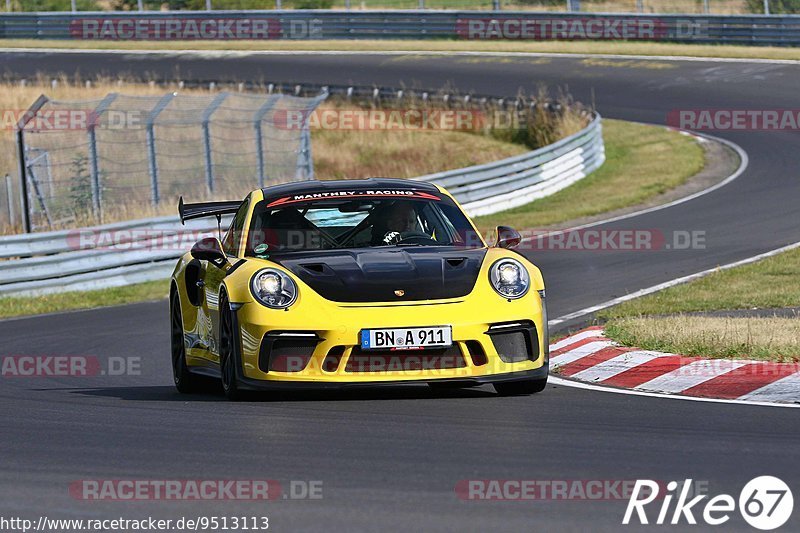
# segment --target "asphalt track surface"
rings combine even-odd
[[[141,375],[1,380],[0,507],[3,516],[170,518],[183,515],[269,515],[271,529],[279,531],[464,531],[619,530],[626,501],[555,501],[533,502],[461,501],[454,490],[460,479],[606,480],[655,479],[664,481],[691,478],[708,482],[711,493],[737,494],[748,480],[758,475],[778,475],[800,494],[799,420],[797,410],[622,395],[552,386],[539,396],[501,399],[486,389],[431,394],[425,387],[399,387],[368,391],[293,396],[234,405],[219,395],[180,397],[171,385],[166,301],[1,322],[2,354],[65,354],[141,358]],[[229,57],[0,52],[0,74],[31,77],[37,72],[177,79],[372,84],[433,88],[447,86],[502,96],[535,90],[540,83],[567,88],[578,101],[594,102],[602,116],[661,124],[674,109],[779,109],[796,107],[800,73],[797,65],[737,62],[417,55],[233,55]],[[797,132],[725,132],[720,134],[748,152],[751,164],[740,178],[713,193],[674,207],[606,225],[603,229],[655,229],[669,236],[674,230],[706,231],[706,249],[637,252],[535,251],[530,255],[544,271],[553,318],[653,285],[800,241],[800,156]],[[286,488],[290,480],[322,480],[322,500],[251,502],[83,502],[70,497],[67,485],[76,479],[276,479]],[[749,527],[735,512],[725,529],[745,530]],[[796,511],[786,530],[799,529]]]

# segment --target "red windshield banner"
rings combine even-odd
[[[357,191],[337,191],[303,194],[301,194],[280,198],[271,202],[267,206],[268,208],[277,207],[289,204],[312,201],[314,200],[360,198],[401,198],[419,200],[428,200],[439,201],[442,199],[435,195],[419,191],[409,190],[359,190]]]

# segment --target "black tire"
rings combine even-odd
[[[189,370],[186,361],[186,356],[180,299],[176,291],[172,290],[170,301],[171,346],[172,364],[174,383],[177,390],[181,393],[186,394],[196,392],[199,390],[198,376],[193,375]]]
[[[502,396],[512,396],[529,395],[538,393],[544,390],[547,384],[547,377],[540,379],[513,381],[497,383],[493,385],[497,393]]]
[[[223,391],[229,400],[236,401],[243,399],[243,393],[239,386],[238,379],[238,370],[240,363],[238,351],[238,336],[234,329],[234,325],[233,314],[228,303],[227,296],[221,292],[219,301],[220,317],[220,337],[219,341],[220,353],[220,371]]]

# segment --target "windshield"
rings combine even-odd
[[[423,246],[482,247],[483,243],[462,211],[449,199],[427,194],[408,197],[363,197],[355,191],[351,196],[343,198],[283,199],[266,199],[255,205],[249,231],[246,255],[257,256],[279,251],[298,251],[397,246]]]

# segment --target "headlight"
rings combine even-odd
[[[507,258],[496,261],[491,267],[489,274],[491,284],[498,293],[505,298],[514,299],[524,296],[528,291],[530,284],[530,278],[527,270],[518,260]]]
[[[298,290],[296,285],[292,279],[280,270],[272,269],[264,269],[257,272],[253,277],[251,281],[251,291],[256,300],[268,307],[277,309],[286,308],[293,304],[297,298]]]

